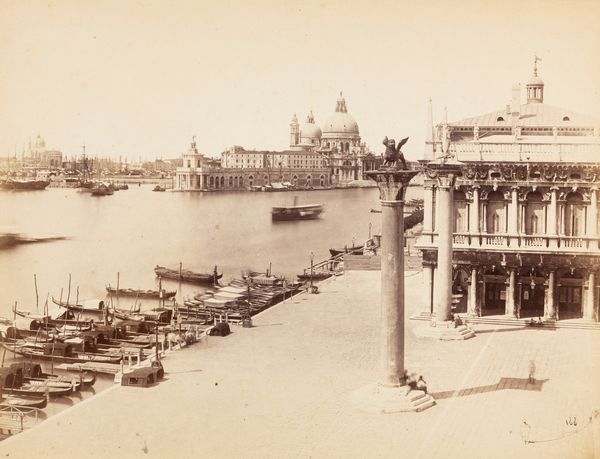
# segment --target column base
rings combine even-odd
[[[443,340],[464,340],[475,337],[475,332],[464,325],[454,327],[454,322],[450,321],[443,321],[439,322],[432,322],[418,326],[414,328],[414,333],[417,337],[424,338],[429,338]]]
[[[369,412],[377,413],[418,412],[422,411],[436,404],[432,396],[420,390],[412,390],[407,386],[388,387],[380,385],[379,383],[374,383],[363,387],[351,393],[350,398],[353,404],[360,409]]]

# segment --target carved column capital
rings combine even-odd
[[[380,192],[380,200],[383,202],[400,201],[404,201],[405,191],[411,179],[419,173],[419,171],[413,170],[382,170],[370,171],[366,173],[367,177],[368,177],[376,182]]]
[[[438,188],[447,189],[452,188],[460,171],[461,171],[460,165],[449,163],[429,163],[425,165],[425,173],[428,177],[436,180]]]

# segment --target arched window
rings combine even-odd
[[[541,234],[545,233],[545,218],[544,220],[545,207],[542,196],[539,192],[531,192],[527,194],[524,219],[525,229],[525,234],[530,235]]]
[[[499,122],[504,122],[505,120],[502,116],[498,116],[500,117],[497,117],[496,121]]]
[[[233,182],[233,178],[231,175],[229,178],[229,187],[232,188],[233,186],[234,180]]]
[[[213,176],[210,176],[209,183],[210,188],[214,188],[215,181]]]
[[[489,193],[486,214],[486,219],[487,233],[490,234],[505,233],[505,202],[503,194],[499,191]]]
[[[345,147],[345,151],[348,152],[350,151],[350,143],[348,142],[346,142]]]
[[[454,191],[454,223],[453,232],[464,232],[468,231],[468,209],[467,200],[464,192],[460,191]]]
[[[569,116],[565,116],[561,119],[564,121],[570,121],[570,117]]]
[[[585,232],[585,223],[586,211],[581,193],[576,192],[572,192],[567,195],[566,199],[563,226],[565,236],[582,236]]]
[[[221,188],[223,188],[225,184],[225,177],[222,176],[220,180],[221,184],[220,182]]]
[[[325,178],[322,174],[320,177],[320,186],[324,186],[325,184]]]

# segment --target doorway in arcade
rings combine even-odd
[[[519,317],[521,318],[544,317],[545,287],[542,280],[542,284],[529,282],[525,279],[519,283],[520,299],[520,310]]]
[[[560,269],[557,273],[558,280],[557,285],[557,293],[558,319],[562,320],[583,318],[583,302],[584,304],[583,291],[584,280],[586,273],[580,269],[568,268],[570,269]]]
[[[558,319],[574,319],[583,317],[582,304],[582,285],[561,285],[558,290],[559,307],[558,312]]]
[[[484,275],[484,299],[481,312],[482,316],[497,315],[505,315],[506,295],[506,276],[502,275]]]

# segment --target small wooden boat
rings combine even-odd
[[[56,343],[45,343],[42,347],[34,346],[25,343],[19,344],[8,344],[3,342],[2,345],[7,351],[32,359],[47,360],[52,360],[58,362],[66,362],[70,363],[79,362],[91,362],[114,363],[118,363],[122,360],[122,355],[110,354],[106,354],[82,352],[75,352],[71,344],[55,342]]]
[[[44,327],[48,324],[48,328],[53,327],[70,328],[68,327],[73,327],[78,330],[88,330],[91,326],[91,322],[84,320],[77,320],[74,313],[69,309],[56,318],[52,318],[43,314],[36,313],[28,311],[24,311],[13,308],[15,314],[20,317],[32,320],[37,320]]]
[[[212,274],[197,273],[186,269],[178,269],[180,270],[166,268],[158,265],[154,269],[156,276],[178,280],[184,282],[203,284],[210,283],[216,284],[218,280],[222,278],[223,274],[218,274],[217,272],[216,265]]]
[[[282,277],[266,274],[255,272],[250,272],[249,274],[244,276],[244,280],[246,281],[250,280],[251,285],[266,286],[273,286],[282,284],[284,279]]]
[[[0,407],[6,406],[13,407],[38,408],[42,409],[46,407],[48,401],[47,397],[43,396],[36,396],[18,395],[6,394],[0,401]]]
[[[3,183],[3,188],[7,189],[18,190],[44,190],[51,183],[46,180],[17,179],[10,179]]]
[[[146,290],[126,288],[121,288],[117,289],[112,287],[110,285],[106,287],[107,292],[112,295],[131,296],[142,298],[160,298],[167,299],[171,298],[176,295],[177,291],[175,290],[171,291],[161,290]]]
[[[71,394],[75,388],[69,384],[62,385],[52,384],[42,381],[26,381],[20,368],[16,367],[9,367],[7,368],[0,368],[0,379],[2,382],[2,392],[8,394],[28,396],[43,395],[47,394],[50,396],[62,396]]]
[[[114,187],[110,184],[99,183],[91,189],[91,194],[94,196],[102,196],[113,195],[114,193]]]
[[[153,189],[152,191],[157,192],[162,192],[166,191],[166,188],[162,186],[158,185],[156,185]]]
[[[332,274],[328,272],[315,272],[311,275],[310,273],[306,274],[297,275],[299,281],[310,281],[312,277],[313,282],[314,281],[320,281],[328,278],[332,276]]]
[[[361,245],[360,246],[356,246],[346,247],[339,249],[330,248],[329,251],[332,257],[343,253],[345,253],[355,254],[359,255],[363,253],[363,249],[364,247],[365,246]]]
[[[20,368],[23,373],[24,380],[32,380],[54,382],[56,383],[73,385],[73,379],[77,382],[74,386],[78,389],[81,387],[90,387],[94,385],[96,381],[96,375],[91,372],[84,372],[77,375],[68,376],[64,375],[56,375],[43,372],[42,368],[39,364],[31,362],[18,362],[12,364],[11,367],[16,368]]]
[[[57,300],[52,296],[52,302],[61,307],[69,309],[69,310],[87,313],[101,315],[107,310],[104,300],[88,300],[83,302],[79,304],[69,304],[68,302]]]

